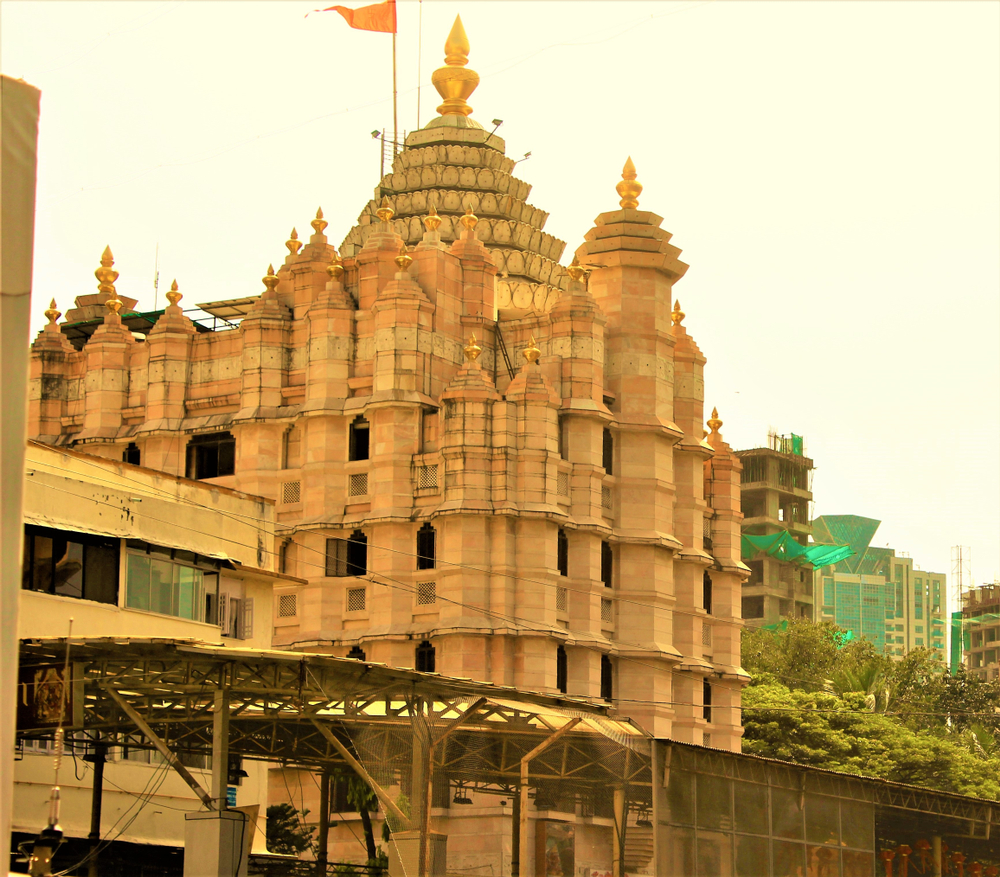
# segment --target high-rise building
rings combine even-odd
[[[968,589],[962,596],[961,615],[961,631],[964,665],[970,673],[984,680],[995,680],[1000,678],[1000,582]]]
[[[742,533],[749,536],[771,536],[786,532],[800,546],[807,546],[812,529],[810,509],[812,501],[811,476],[813,461],[804,454],[804,440],[799,435],[784,436],[770,433],[766,447],[736,451],[742,465],[741,486],[743,520]],[[784,558],[784,552],[756,551],[743,559],[750,569],[750,577],[744,584],[742,594],[742,614],[748,625],[774,624],[782,617],[814,617],[812,569]]]
[[[826,515],[813,521],[815,541],[826,544],[846,544],[854,550],[853,556],[816,571],[817,620],[829,620],[870,640],[882,651],[894,657],[900,657],[915,648],[930,648],[941,661],[947,660],[946,639],[948,623],[945,574],[914,569],[912,557],[896,553],[892,548],[871,546],[871,542],[881,521],[853,515]]]
[[[466,68],[468,44],[458,21],[434,80],[444,100],[435,119],[411,135],[337,253],[320,212],[307,242],[291,236],[283,264],[266,272],[263,292],[247,299],[203,304],[202,309],[239,326],[196,326],[182,310],[176,284],[151,329],[122,312],[110,250],[97,271],[98,292],[77,302],[105,308],[100,324],[44,330],[33,348],[30,429],[33,438],[276,499],[281,571],[309,581],[277,589],[275,643],[539,690],[607,700],[658,736],[736,750],[740,739],[740,617],[739,462],[722,439],[718,416],[704,429],[703,356],[671,291],[687,269],[656,214],[639,208],[640,183],[630,159],[617,186],[618,206],[598,216],[568,269],[558,264],[564,244],[543,232],[546,214],[526,202],[531,186],[516,178],[502,139],[472,121],[467,100],[479,78]],[[66,336],[83,333],[76,350]]]

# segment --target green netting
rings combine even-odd
[[[751,536],[745,535],[741,537],[742,554],[744,559],[751,559],[759,552],[763,552],[769,556],[799,565],[816,568],[834,564],[856,554],[850,546],[842,545],[829,545],[811,544],[807,546],[800,545],[788,532],[784,531],[776,534],[764,536]]]

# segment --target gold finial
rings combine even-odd
[[[110,246],[106,246],[101,258],[101,266],[94,273],[99,282],[98,288],[99,292],[103,292],[115,297],[116,293],[114,284],[120,274],[112,268],[114,261]]]
[[[435,232],[440,226],[442,221],[436,210],[436,206],[432,204],[430,209],[430,213],[426,216],[423,222],[428,232]]]
[[[311,225],[316,234],[322,234],[329,223],[324,218],[322,209],[321,207],[317,210],[315,219],[311,221]]]
[[[183,296],[178,290],[178,285],[176,279],[174,279],[171,285],[170,290],[166,293],[166,297],[171,306],[176,306]]]
[[[474,214],[471,206],[468,206],[465,214],[461,217],[460,221],[463,226],[472,231],[476,226],[478,222],[478,217]]]
[[[522,354],[528,363],[535,363],[539,360],[540,352],[533,334],[530,338],[528,346],[522,351]]]
[[[384,195],[380,206],[376,211],[376,215],[382,223],[388,223],[394,215],[394,212],[387,196]]]
[[[334,282],[339,282],[343,276],[344,272],[343,264],[338,252],[335,249],[330,262],[325,271]]]
[[[267,289],[265,293],[274,291],[279,282],[279,278],[274,273],[273,264],[269,264],[266,275],[261,279]]]
[[[474,333],[471,335],[467,345],[464,349],[465,354],[467,359],[472,362],[476,361],[480,355],[482,347],[477,344],[477,340]]]
[[[644,187],[636,179],[636,171],[632,160],[629,156],[622,171],[622,181],[617,184],[616,189],[621,198],[620,206],[625,209],[638,207],[638,197]]]
[[[679,299],[675,301],[671,316],[671,320],[675,326],[680,326],[686,314],[681,309]]]
[[[51,301],[50,306],[44,312],[44,314],[49,321],[50,324],[55,324],[62,313],[57,308],[54,297]]]
[[[105,305],[109,312],[117,314],[124,303],[116,297],[115,293],[105,301]]]
[[[573,260],[566,270],[567,273],[574,282],[581,281],[585,274],[585,269],[580,265],[576,256],[574,256]]]
[[[298,238],[297,229],[293,228],[288,241],[286,241],[286,246],[292,256],[296,256],[303,243]]]
[[[395,263],[401,272],[407,272],[414,259],[409,256],[407,247],[404,243],[400,249],[399,254],[395,259]]]
[[[718,412],[717,408],[713,408],[712,416],[708,419],[707,424],[710,429],[712,434],[717,434],[724,422],[718,417]]]
[[[466,69],[470,47],[460,16],[457,16],[445,44],[445,66],[437,69],[432,75],[432,82],[444,102],[436,109],[441,116],[455,115],[469,116],[473,109],[466,102],[479,84],[479,76],[474,70]]]

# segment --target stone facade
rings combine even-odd
[[[671,290],[687,269],[656,214],[638,208],[639,185],[630,161],[619,185],[620,206],[599,215],[568,270],[559,265],[563,244],[541,231],[547,215],[526,203],[530,186],[515,178],[501,140],[451,109],[411,136],[339,251],[329,242],[320,213],[308,241],[288,240],[288,255],[237,328],[198,333],[179,305],[179,291],[147,337],[136,337],[122,326],[108,251],[96,302],[108,306],[103,326],[76,352],[52,319],[32,346],[31,438],[111,457],[138,453],[142,465],[276,499],[282,571],[309,581],[277,589],[286,599],[277,612],[274,645],[317,650],[539,690],[610,700],[656,736],[736,750],[739,746],[741,592],[739,462],[719,435],[717,418],[704,431],[704,356],[686,330]]]

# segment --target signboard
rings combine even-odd
[[[19,667],[17,701],[17,726],[19,730],[50,729],[58,727],[62,697],[66,696],[65,725],[82,724],[82,716],[75,715],[77,705],[72,684],[66,685],[64,665],[60,663]],[[79,704],[82,713],[82,697]],[[72,681],[72,667],[69,675]]]
[[[237,802],[237,788],[234,786],[227,786],[227,807],[235,807]]]

